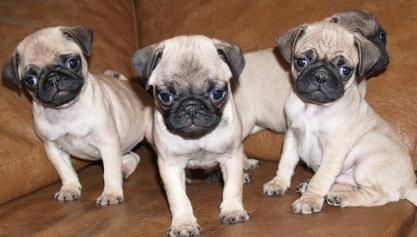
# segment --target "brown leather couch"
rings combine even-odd
[[[349,1],[313,0],[264,0],[260,1],[240,0],[161,0],[157,1],[111,0],[1,0],[0,5],[0,64],[6,63],[14,48],[25,36],[43,27],[58,25],[89,25],[96,31],[93,55],[90,61],[90,71],[99,73],[108,68],[120,71],[132,79],[135,75],[130,64],[130,57],[137,48],[180,34],[204,34],[237,43],[246,51],[273,47],[276,35],[302,23],[319,20],[336,12],[353,8],[370,10],[378,17],[388,33],[388,50],[391,56],[391,62],[387,71],[369,81],[368,101],[385,118],[411,138],[415,168],[417,168],[416,142],[417,126],[417,29],[414,25],[417,18],[417,2],[402,0],[353,0]],[[121,205],[99,208],[93,203],[103,187],[102,170],[99,165],[75,160],[83,187],[82,200],[71,203],[62,203],[54,200],[53,195],[60,187],[57,174],[46,158],[41,143],[33,131],[30,99],[1,86],[0,96],[0,236],[165,236],[171,218],[165,195],[160,189],[154,154],[148,146],[142,145],[137,149],[143,160],[137,170],[124,184],[126,201]],[[231,226],[220,224],[218,215],[222,188],[220,184],[201,181],[186,186],[196,215],[203,229],[203,236],[417,236],[417,228],[413,225],[416,209],[410,202],[402,201],[375,208],[337,208],[326,205],[320,213],[306,216],[294,215],[291,210],[291,204],[298,196],[293,186],[288,194],[280,198],[266,198],[261,194],[262,184],[273,177],[279,155],[282,136],[265,131],[246,139],[245,148],[248,155],[265,160],[258,169],[252,172],[253,183],[244,187],[244,204],[252,216],[249,222]],[[293,185],[313,175],[305,168],[300,166],[297,170]]]

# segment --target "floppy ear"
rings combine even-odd
[[[237,45],[229,43],[215,39],[214,41],[219,55],[226,64],[227,64],[231,71],[233,79],[237,82],[239,81],[239,77],[243,70],[245,65],[245,60],[243,54],[241,50]]]
[[[91,28],[87,27],[65,27],[60,29],[63,33],[66,36],[77,43],[82,50],[84,55],[88,57],[91,56],[92,47],[94,36],[94,32]]]
[[[18,70],[19,60],[20,62],[19,54],[15,53],[11,58],[9,62],[10,63],[5,64],[2,69],[2,76],[3,82],[5,82],[7,86],[13,89],[17,89],[20,95],[20,90],[22,86]]]
[[[152,73],[158,64],[162,56],[163,52],[163,48],[157,46],[159,45],[155,44],[136,51],[132,60],[132,62],[141,80],[144,82],[146,89],[149,89],[149,77],[150,79]]]
[[[358,76],[363,77],[365,77],[370,71],[377,62],[381,54],[378,48],[371,42],[362,36],[356,33],[355,38],[355,45],[358,51],[359,59],[358,67],[357,68],[357,72]]]
[[[282,55],[287,62],[291,64],[293,56],[294,49],[295,51],[295,46],[298,40],[303,36],[305,31],[306,25],[302,25],[302,26],[295,28],[291,29],[282,35],[281,34],[277,40],[277,45]]]

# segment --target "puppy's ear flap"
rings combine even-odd
[[[357,69],[357,75],[362,78],[369,74],[372,69],[377,62],[380,57],[380,52],[378,48],[371,42],[362,36],[358,34],[355,34],[355,47],[357,48],[359,57],[359,61]]]
[[[146,89],[149,89],[149,80],[151,76],[152,73],[158,64],[162,56],[163,52],[163,48],[157,46],[159,45],[155,44],[149,46],[142,49],[137,50],[133,57],[132,62],[141,80],[144,82]]]
[[[91,56],[93,40],[94,38],[94,32],[91,28],[87,27],[63,27],[65,28],[61,28],[61,30],[65,36],[66,36],[77,43],[82,50],[84,55],[88,57]]]
[[[9,62],[10,63],[5,64],[2,69],[2,79],[4,84],[8,87],[12,89],[14,89],[18,91],[20,96],[20,90],[22,86],[18,70],[19,60],[20,62],[19,54],[15,53],[11,58]]]
[[[219,55],[226,64],[227,64],[231,71],[233,79],[237,82],[239,81],[239,77],[243,70],[245,65],[245,60],[243,54],[241,50],[237,45],[229,43],[215,39],[214,41]]]
[[[307,26],[306,25],[302,25],[302,26],[295,28],[294,28],[283,34],[278,37],[277,41],[277,45],[282,55],[287,62],[290,63],[292,62],[293,54],[297,42],[304,34],[305,30]]]

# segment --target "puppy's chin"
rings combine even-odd
[[[66,107],[66,105],[71,104],[71,102],[75,100],[79,94],[81,90],[81,87],[79,90],[73,91],[60,91],[54,90],[54,92],[48,94],[43,96],[39,96],[38,100],[43,104],[52,107]]]
[[[341,96],[336,97],[327,95],[323,92],[318,90],[317,91],[309,92],[302,92],[298,91],[297,93],[300,98],[305,102],[315,104],[326,104],[331,103],[335,101],[341,97]]]
[[[214,114],[210,114],[212,115],[207,115],[202,118],[186,116],[178,116],[174,115],[169,117],[165,119],[166,126],[171,133],[178,135],[186,139],[197,139],[202,137],[208,134],[215,129],[218,125],[220,121],[221,116]]]

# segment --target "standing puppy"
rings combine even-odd
[[[122,175],[126,178],[134,171],[140,160],[139,156],[130,150],[142,140],[146,132],[151,130],[152,112],[148,96],[145,91],[137,91],[145,101],[140,100],[127,79],[122,75],[109,71],[102,75],[93,75],[88,72],[87,59],[91,54],[93,39],[93,30],[83,27],[53,27],[40,30],[25,38],[17,47],[9,64],[5,65],[3,69],[3,79],[20,88],[25,87],[33,100],[33,111],[34,127],[37,134],[43,141],[49,159],[56,169],[62,181],[62,189],[54,195],[58,201],[71,201],[79,199],[81,194],[81,185],[70,161],[70,155],[87,160],[103,160],[104,170],[104,191],[96,201],[98,205],[111,205],[123,202]]]
[[[173,236],[192,236],[200,234],[200,228],[193,213],[192,207],[185,190],[185,168],[208,168],[220,164],[225,184],[220,216],[222,223],[233,224],[246,221],[250,218],[242,203],[243,149],[241,141],[241,131],[242,127],[240,117],[236,110],[230,89],[230,78],[237,80],[244,66],[244,59],[240,49],[236,46],[222,41],[201,36],[181,36],[166,40],[137,51],[133,59],[133,63],[138,71],[140,78],[144,79],[147,87],[153,86],[156,107],[154,117],[153,137],[158,157],[158,164],[161,176],[164,183],[172,215],[172,222],[168,235]]]
[[[375,206],[402,199],[408,199],[417,205],[417,195],[416,180],[408,148],[394,130],[379,116],[370,107],[361,93],[360,81],[378,62],[380,51],[375,45],[358,34],[354,34],[338,24],[322,22],[304,25],[281,36],[278,40],[278,46],[283,56],[291,65],[291,71],[293,78],[293,89],[288,98],[285,107],[285,113],[288,120],[288,130],[285,137],[283,150],[276,177],[265,186],[276,195],[283,195],[288,188],[296,165],[301,158],[315,173],[302,197],[293,203],[294,213],[307,214],[320,211],[325,197],[329,205],[342,206]]]

